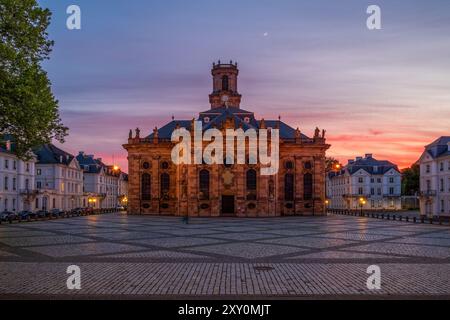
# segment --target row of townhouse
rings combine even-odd
[[[326,179],[327,189],[328,207],[332,209],[353,209],[376,210],[401,210],[401,173],[396,165],[388,161],[375,159],[372,154],[366,154],[365,157],[358,157],[354,160],[349,160],[347,165],[334,171],[328,172]]]
[[[77,160],[83,153],[76,157],[58,148],[52,144],[47,144],[33,150],[29,160],[19,160],[11,150],[11,144],[8,140],[4,145],[0,146],[0,211],[20,211],[25,210],[32,211],[58,209],[66,211],[76,208],[115,208],[119,206],[126,205],[128,192],[128,176],[115,166],[107,166],[98,159],[94,160],[100,164],[97,173],[92,173]]]

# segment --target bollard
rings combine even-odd
[[[393,215],[393,220],[396,221],[396,215]]]
[[[409,217],[407,216],[406,218],[406,222],[409,222]]]
[[[432,224],[433,224],[433,218],[429,218],[429,223]]]
[[[416,223],[417,221],[416,217],[413,217],[413,222]]]
[[[425,222],[425,218],[423,217],[421,217],[421,223],[423,224]]]
[[[388,214],[387,216],[387,220],[390,220],[390,215]]]
[[[384,214],[381,214],[381,218],[384,219]]]

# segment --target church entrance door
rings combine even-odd
[[[221,214],[225,216],[235,215],[235,198],[234,196],[224,195],[222,197],[222,201]]]

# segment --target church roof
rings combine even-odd
[[[215,127],[220,128],[223,122],[224,122],[228,119],[233,119],[235,128],[241,128],[245,131],[249,129],[260,129],[261,120],[256,120],[253,112],[234,107],[224,107],[212,109],[200,113],[198,121],[202,121],[204,131]],[[158,129],[158,138],[171,140],[172,132],[179,126],[191,131],[192,120],[173,120],[162,127]],[[264,120],[266,128],[279,128],[280,132],[280,139],[295,139],[296,129],[293,128],[280,120]],[[302,134],[302,140],[311,140],[306,135]],[[153,133],[146,138],[152,139],[154,135]]]

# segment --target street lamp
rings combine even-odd
[[[363,214],[363,208],[366,203],[367,203],[365,198],[363,197],[362,196],[359,200],[361,211],[361,217]]]

